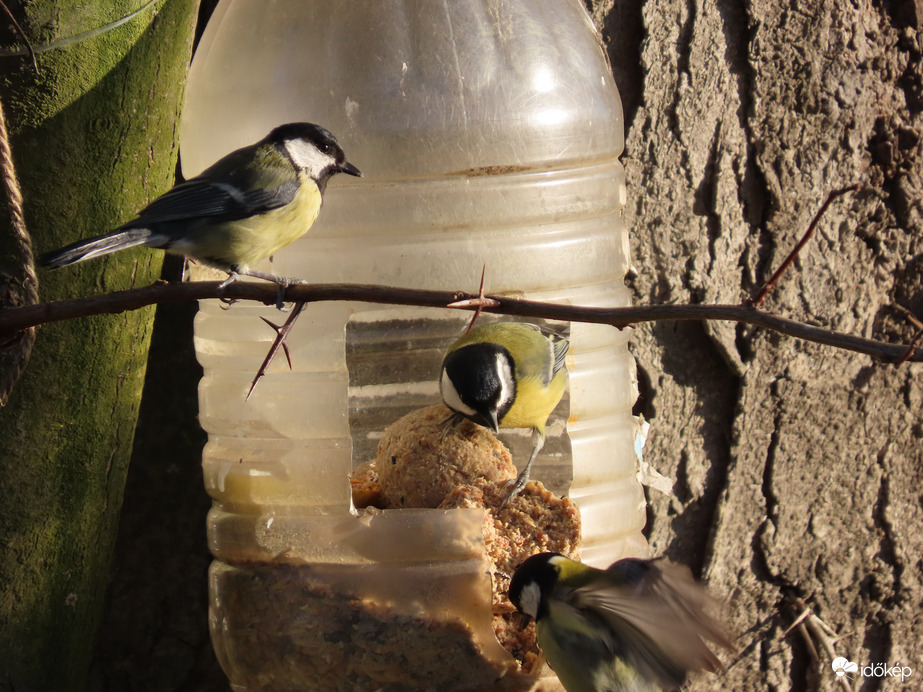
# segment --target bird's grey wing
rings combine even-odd
[[[297,180],[270,188],[258,188],[248,187],[233,179],[217,182],[201,178],[194,178],[186,182],[179,184],[142,210],[136,219],[123,226],[124,228],[197,219],[207,219],[229,221],[242,218],[283,206],[293,199],[298,187]]]
[[[527,365],[526,369],[533,372],[542,371],[542,383],[547,386],[565,366],[565,360],[569,347],[569,338],[564,332],[544,325],[538,325],[530,323],[522,324],[536,332],[535,338],[543,337],[547,344],[546,355],[538,357],[531,365]]]
[[[552,337],[553,360],[552,373],[552,377],[564,368],[566,356],[569,349],[569,339],[563,336],[558,335]]]
[[[569,347],[569,330],[566,326],[564,329],[557,329],[544,325],[531,325],[536,328],[547,338],[550,343],[551,349],[551,365],[549,381],[560,371],[564,368],[565,360]]]

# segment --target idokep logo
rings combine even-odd
[[[859,667],[857,663],[849,661],[844,657],[838,657],[832,661],[832,667],[835,673],[838,677],[842,677],[848,673],[855,673],[858,671]]]
[[[912,675],[912,669],[908,666],[897,665],[891,666],[886,663],[877,663],[866,665],[860,667],[857,663],[850,661],[844,657],[837,657],[831,664],[835,674],[839,677],[847,676],[852,677],[852,675],[857,673],[867,678],[876,677],[890,677],[899,678],[902,682]]]

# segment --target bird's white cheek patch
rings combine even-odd
[[[440,385],[440,391],[445,405],[454,411],[469,416],[473,416],[477,413],[472,408],[463,403],[458,393],[447,372],[443,369]]]
[[[324,169],[334,164],[335,160],[332,157],[321,152],[312,144],[300,139],[288,140],[283,144],[296,165],[305,170],[310,177],[315,179],[320,176]]]
[[[534,619],[537,617],[538,608],[541,596],[540,589],[537,583],[531,582],[524,587],[520,595],[520,605],[523,612]]]
[[[497,354],[496,359],[495,370],[499,379],[501,388],[497,402],[497,409],[502,410],[512,403],[515,397],[515,381],[513,372],[508,359],[502,354]]]

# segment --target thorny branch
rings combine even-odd
[[[808,242],[824,213],[834,200],[860,187],[853,185],[830,193],[796,246],[754,298],[748,299],[739,305],[657,305],[607,308],[574,306],[523,300],[515,297],[484,294],[484,271],[477,296],[465,293],[355,284],[316,284],[297,283],[286,288],[285,297],[294,303],[294,310],[282,326],[263,318],[276,332],[276,337],[251,386],[248,397],[281,347],[288,357],[286,337],[307,303],[326,301],[344,301],[475,310],[469,329],[482,311],[514,316],[605,324],[621,329],[641,322],[679,320],[707,320],[730,321],[761,327],[801,339],[865,354],[882,361],[899,365],[907,361],[923,362],[923,351],[919,347],[923,334],[923,324],[907,310],[908,318],[919,329],[909,345],[897,345],[845,334],[783,318],[757,308]],[[224,301],[254,300],[268,304],[278,303],[278,287],[272,284],[245,282],[208,282],[174,283],[158,282],[147,287],[111,293],[96,297],[66,300],[14,308],[0,306],[0,340],[45,323],[137,309],[153,304],[187,300],[220,299]]]
[[[831,204],[837,199],[845,194],[859,190],[862,186],[854,184],[846,187],[831,191],[824,202],[816,213],[802,237],[776,270],[771,277],[748,303],[756,307],[760,306],[762,302],[781,277],[795,260],[802,250],[812,237],[820,221]]]
[[[524,300],[514,296],[488,295],[483,297],[497,305],[483,306],[477,294],[357,284],[297,284],[286,288],[286,300],[297,302],[348,301],[423,307],[446,307],[451,303],[467,300],[475,301],[464,309],[475,309],[498,314],[555,320],[608,324],[619,329],[643,322],[679,320],[707,320],[732,321],[764,328],[804,340],[865,354],[884,362],[895,363],[908,352],[906,345],[886,343],[797,322],[747,305],[648,305],[624,307],[584,307]],[[149,286],[91,297],[57,301],[22,307],[5,307],[0,310],[0,337],[43,324],[103,314],[119,313],[161,303],[208,299],[249,300],[275,306],[278,288],[270,283],[236,282],[219,289],[220,281],[209,282],[170,283],[158,282]],[[923,363],[923,349],[915,348],[907,360]]]

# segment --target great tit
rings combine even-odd
[[[269,257],[307,232],[317,218],[328,179],[337,172],[361,177],[360,170],[347,161],[343,151],[332,134],[320,126],[308,123],[291,123],[277,127],[257,143],[235,150],[192,179],[177,185],[143,209],[136,218],[108,234],[83,240],[39,257],[38,264],[57,268],[139,245],[164,249],[227,272],[229,276],[224,285],[243,275],[275,282],[285,287],[291,280],[252,270],[251,266]]]
[[[675,688],[684,682],[687,671],[702,670],[717,672],[723,667],[705,640],[730,648],[731,644],[716,621],[703,610],[711,600],[704,588],[694,580],[688,569],[662,558],[651,560],[632,558],[619,560],[605,570],[596,569],[554,553],[542,553],[528,558],[518,567],[511,580],[508,593],[511,603],[523,614],[535,620],[538,643],[548,663],[568,692],[617,692],[633,690],[648,692]]]
[[[567,373],[563,363],[570,344],[564,336],[533,324],[514,322],[496,322],[474,328],[451,345],[444,356],[440,379],[441,396],[446,406],[454,412],[456,422],[463,417],[497,432],[501,428],[531,428],[533,447],[529,460],[512,485],[506,501],[517,494],[528,482],[532,464],[544,444],[546,423],[551,413],[561,399],[566,387]]]

